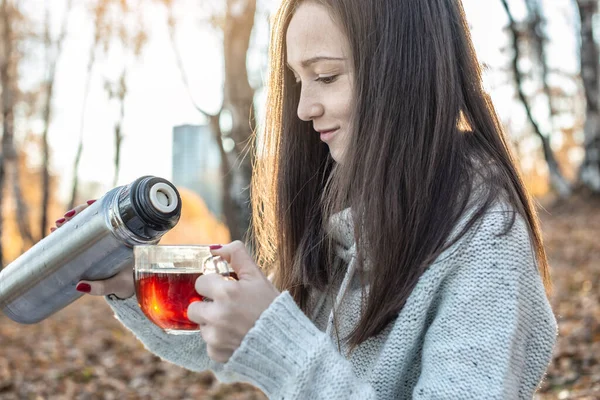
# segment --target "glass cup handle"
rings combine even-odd
[[[226,261],[220,256],[210,256],[205,260],[204,265],[204,269],[206,273],[217,273],[225,277],[229,277],[231,272],[233,271],[227,261]]]
[[[209,256],[204,262],[204,269],[206,273],[217,273],[222,276],[226,279],[233,279],[229,274],[233,271],[228,262],[224,260],[221,256]],[[208,302],[212,302],[213,300],[204,296],[203,301]]]

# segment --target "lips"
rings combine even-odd
[[[338,129],[333,129],[329,130],[320,131],[319,130],[320,134],[325,135],[329,133],[331,133],[337,130]]]
[[[334,128],[336,129],[320,131],[320,139],[325,142],[326,142],[332,138],[337,132],[340,129],[338,128]]]
[[[322,130],[318,129],[314,129],[321,134],[325,134],[330,133],[337,130],[338,129],[340,128],[332,128],[330,129],[324,129]]]

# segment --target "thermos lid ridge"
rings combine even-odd
[[[181,209],[181,199],[175,187],[168,181],[161,178],[150,176],[143,176],[134,181],[130,187],[129,195],[119,198],[119,210],[123,222],[131,232],[143,238],[149,239],[157,236],[157,233],[168,231],[176,225],[179,220]]]

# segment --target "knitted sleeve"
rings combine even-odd
[[[328,335],[317,328],[297,306],[288,291],[280,294],[259,319],[243,340],[241,345],[225,365],[225,371],[230,371],[242,377],[246,381],[258,387],[271,399],[345,399],[367,400],[376,398],[374,390],[370,384],[358,378],[353,371],[351,363],[340,354]]]
[[[549,363],[556,336],[556,322],[546,297],[533,255],[530,239],[524,221],[518,217],[510,231],[505,235],[499,235],[503,229],[502,218],[485,216],[480,228],[469,243],[457,257],[454,270],[448,275],[440,295],[440,302],[433,320],[426,334],[423,346],[421,374],[413,393],[414,399],[531,399],[534,391]],[[534,376],[532,371],[541,371]],[[528,340],[534,336],[539,340]]]
[[[150,322],[140,309],[135,296],[123,301],[111,295],[105,298],[114,312],[116,318],[142,342],[146,349],[167,361],[193,371],[202,371],[209,370],[213,371],[219,380],[226,382],[241,380],[233,374],[223,371],[223,364],[212,361],[208,356],[206,350],[206,345],[200,334],[190,335],[174,335],[166,334],[162,329]]]

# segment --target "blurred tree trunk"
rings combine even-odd
[[[52,40],[51,33],[50,3],[48,1],[46,5],[46,15],[44,39],[46,48],[46,64],[47,68],[46,95],[43,111],[44,130],[42,136],[42,149],[43,153],[42,168],[42,195],[40,229],[40,237],[44,237],[47,232],[48,208],[50,197],[50,174],[49,170],[50,162],[50,151],[49,147],[48,136],[52,115],[52,102],[56,77],[57,64],[61,54],[67,31],[67,25],[68,19],[72,5],[72,0],[68,0],[66,8],[61,24],[59,36],[56,41]]]
[[[0,76],[2,87],[2,122],[3,126],[2,147],[2,152],[0,158],[0,270],[4,265],[4,253],[2,237],[4,225],[4,221],[3,214],[5,194],[7,192],[5,188],[7,175],[6,171],[14,152],[13,141],[14,107],[14,99],[12,91],[12,87],[14,83],[14,78],[11,73],[16,70],[10,66],[13,59],[13,38],[10,14],[11,12],[8,0],[3,0],[0,11],[2,14],[0,22],[2,26],[2,57],[0,65]]]
[[[208,119],[209,123],[209,128],[218,146],[221,159],[220,171],[221,171],[222,196],[221,203],[223,212],[223,216],[232,240],[243,238],[236,223],[237,219],[235,208],[231,194],[231,190],[233,183],[233,176],[231,172],[231,167],[227,153],[225,151],[223,143],[223,133],[221,128],[220,121],[223,109],[219,110],[216,114],[209,113],[200,107],[194,99],[188,77],[185,71],[181,54],[178,49],[175,38],[175,27],[176,25],[171,2],[168,0],[164,3],[168,8],[169,13],[168,18],[168,25],[171,44],[175,55],[178,68],[183,82],[192,103],[196,109]]]
[[[209,118],[209,125],[210,129],[213,134],[218,145],[221,158],[221,172],[223,189],[222,206],[223,214],[232,240],[239,240],[243,239],[243,227],[237,223],[238,217],[236,213],[236,206],[231,191],[233,184],[233,177],[234,177],[228,155],[224,149],[223,142],[223,133],[220,124],[221,111],[219,113]]]
[[[528,33],[532,40],[533,59],[539,64],[541,71],[541,81],[544,93],[547,99],[550,116],[550,123],[552,132],[555,132],[555,123],[554,119],[556,115],[556,108],[553,101],[554,97],[551,90],[548,79],[550,71],[548,64],[546,52],[546,47],[548,40],[545,31],[546,20],[543,11],[541,0],[526,0],[526,4],[528,12]]]
[[[127,77],[127,72],[125,68],[121,74],[117,83],[113,85],[109,82],[105,82],[105,89],[108,93],[110,101],[115,98],[119,112],[113,129],[114,137],[115,154],[114,161],[114,173],[112,186],[117,187],[118,177],[120,172],[121,152],[123,137],[123,124],[125,113],[125,100],[127,93],[127,87],[126,83]]]
[[[227,0],[224,20],[214,19],[223,31],[223,46],[225,70],[224,89],[224,98],[221,110],[214,115],[203,110],[194,100],[182,59],[175,40],[175,20],[173,14],[173,0],[160,0],[168,9],[168,24],[171,41],[183,82],[196,109],[207,117],[211,131],[218,145],[221,156],[221,168],[223,191],[222,203],[223,215],[232,240],[243,240],[247,234],[250,222],[250,183],[252,174],[253,156],[251,136],[255,128],[255,122],[253,109],[254,99],[254,91],[249,83],[246,59],[256,12],[256,0]],[[231,115],[232,125],[231,130],[226,132],[221,128],[220,119],[223,114]],[[225,151],[224,140],[232,139],[235,147],[229,152]]]
[[[5,220],[1,211],[4,211],[4,200],[8,197],[9,185],[12,181],[12,190],[16,211],[15,217],[19,232],[25,246],[31,245],[34,241],[29,224],[29,215],[27,205],[24,200],[20,184],[20,164],[14,141],[14,124],[15,120],[14,111],[18,95],[18,51],[15,51],[17,36],[12,28],[13,21],[18,20],[18,10],[7,0],[3,0],[0,11],[0,23],[3,41],[0,45],[2,46],[0,66],[0,84],[2,88],[2,141],[0,159],[0,236],[1,239]],[[2,268],[5,254],[2,241],[0,240],[0,269]]]
[[[225,70],[224,101],[223,108],[231,112],[232,128],[229,135],[235,144],[234,149],[227,155],[235,168],[230,171],[233,175],[233,182],[225,190],[231,198],[230,205],[224,201],[223,206],[232,208],[224,213],[231,215],[237,228],[232,233],[232,239],[242,239],[247,233],[250,222],[250,186],[252,174],[253,154],[251,147],[251,136],[255,129],[255,122],[253,106],[254,92],[249,82],[246,63],[252,29],[253,29],[256,9],[256,0],[227,0],[227,6],[224,30],[224,52]],[[228,225],[232,225],[231,221],[227,221]]]
[[[32,232],[29,217],[29,209],[22,192],[21,183],[21,173],[20,166],[21,164],[18,159],[19,155],[13,145],[13,153],[16,157],[12,162],[12,172],[11,177],[15,202],[17,213],[16,217],[20,235],[22,236],[24,248],[27,248],[35,243],[36,241]]]
[[[599,49],[593,35],[593,19],[598,11],[598,0],[576,0],[581,22],[581,44],[580,53],[581,73],[586,99],[586,119],[584,129],[584,147],[585,153],[583,162],[578,173],[580,183],[595,193],[600,194],[600,122],[599,101]]]
[[[543,135],[539,126],[533,115],[529,102],[523,88],[523,74],[519,67],[519,63],[521,52],[519,39],[522,35],[510,9],[507,0],[501,0],[501,1],[509,20],[509,30],[511,38],[511,43],[513,51],[513,55],[511,64],[517,92],[519,98],[525,109],[527,117],[533,128],[535,133],[542,142],[544,157],[549,168],[550,182],[551,186],[561,198],[569,197],[572,191],[569,183],[564,177],[561,171],[558,163],[551,148],[549,138]]]

